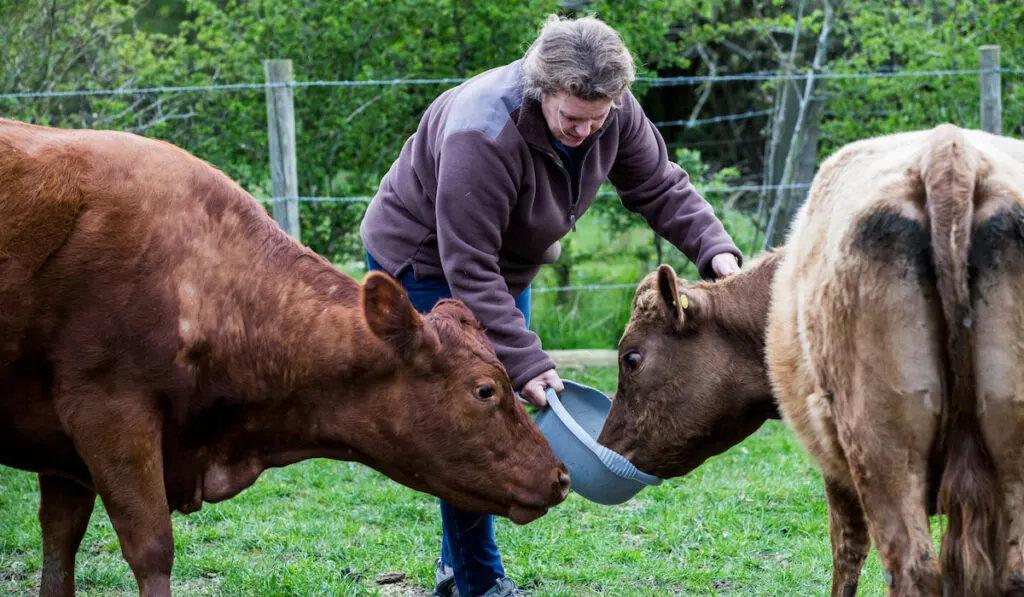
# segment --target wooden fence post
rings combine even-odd
[[[980,64],[981,122],[982,130],[998,135],[1002,134],[1001,78],[1000,67],[1000,48],[996,44],[979,47]]]
[[[292,237],[301,240],[300,235],[297,198],[298,194],[293,93],[291,84],[293,80],[291,60],[264,60],[265,80],[270,85],[266,89],[269,142],[273,195],[273,217],[280,227]]]

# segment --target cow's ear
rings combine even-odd
[[[396,349],[403,358],[409,358],[421,343],[423,331],[423,321],[421,316],[416,312],[403,288],[389,276],[380,272],[370,272],[362,283],[363,310],[369,329],[378,337]]]
[[[675,320],[680,326],[684,318],[684,309],[687,305],[683,303],[689,299],[682,299],[679,288],[679,281],[672,267],[666,264],[663,264],[658,267],[657,274],[657,284],[658,292],[662,302],[668,313],[670,318]]]

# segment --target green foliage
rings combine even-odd
[[[492,0],[307,2],[303,0],[68,0],[0,1],[0,93],[247,83],[262,83],[264,59],[290,58],[297,82],[465,77],[520,57],[548,13],[563,11],[558,0],[531,0],[515,3]],[[752,3],[735,0],[594,0],[587,9],[619,29],[637,60],[641,77],[807,69],[824,19],[819,1]],[[62,126],[128,130],[174,142],[220,168],[259,198],[271,196],[264,89],[0,99],[0,115],[27,121]],[[828,47],[827,72],[976,69],[978,45],[999,44],[1005,67],[1020,68],[1024,52],[1019,32],[1024,13],[1022,3],[981,0],[845,0],[839,4]],[[302,196],[371,196],[432,98],[454,84],[388,85],[295,87],[299,190]],[[819,148],[822,157],[847,142],[872,135],[931,126],[943,121],[978,126],[978,76],[949,76],[829,79],[816,89],[826,99]],[[565,238],[561,262],[544,270],[534,287],[586,284],[634,283],[661,260],[672,264],[691,280],[697,274],[682,255],[654,237],[644,223],[611,196],[598,198],[576,233]],[[667,143],[699,188],[762,182],[765,118],[693,127],[661,127]],[[629,290],[538,295],[536,326],[551,346],[613,346],[628,314]],[[635,90],[654,121],[762,110],[771,106],[778,82],[738,81],[661,88],[638,82]],[[357,229],[364,203],[301,203],[302,241],[338,264],[358,271],[363,255]],[[745,249],[753,233],[757,194],[704,192],[734,239]],[[1024,111],[1020,76],[1003,77],[1004,133],[1021,136]]]
[[[173,83],[184,67],[173,58],[183,44],[178,37],[132,31],[131,20],[143,0],[96,0],[88,2],[57,3],[44,0],[23,2],[6,1],[0,4],[0,93],[65,91],[83,89],[112,89],[136,85],[157,86]],[[105,96],[0,100],[0,113],[12,118],[57,126],[142,130],[144,123],[166,122],[175,115],[160,103],[159,96]]]
[[[234,76],[221,82],[262,81],[262,61],[267,58],[291,58],[296,81],[465,77],[519,57],[535,33],[541,15],[555,9],[554,2],[496,3],[437,2],[421,0],[399,3],[357,1],[342,3],[312,3],[296,1],[218,2],[210,0],[188,0],[194,18],[182,24],[184,34],[194,40],[187,50],[193,68],[211,78],[221,71]],[[398,85],[299,87],[295,91],[300,196],[370,196],[432,99],[451,85]],[[236,115],[197,119],[196,140],[203,139],[202,151],[248,187],[269,196],[263,98],[230,94],[205,96],[203,113]],[[334,261],[357,259],[361,250],[357,230],[363,207],[350,204],[300,204],[303,241]],[[245,139],[244,145],[232,140]]]
[[[896,3],[879,0],[861,0],[846,9],[837,23],[836,42],[830,64],[835,72],[962,70],[979,69],[978,47],[992,43],[1001,46],[1003,67],[1019,68],[1024,51],[1019,34],[1024,10],[1022,4],[971,0],[952,2],[917,1]],[[823,123],[821,153],[823,157],[846,143],[866,137],[929,127],[947,121],[970,129],[980,127],[979,80],[977,75],[945,76],[831,80],[825,90],[828,115]],[[1020,137],[1024,108],[1019,99],[1024,91],[1020,76],[1003,75],[1003,111],[1004,133]]]

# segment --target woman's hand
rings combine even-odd
[[[732,253],[720,253],[712,258],[711,265],[718,278],[725,278],[740,272],[740,268],[737,259]]]
[[[555,390],[556,393],[560,393],[564,390],[564,386],[560,378],[555,369],[551,369],[542,373],[525,384],[520,392],[520,396],[532,405],[542,408],[547,406],[547,401],[545,395],[545,390],[549,387]]]

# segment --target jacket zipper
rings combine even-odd
[[[572,232],[576,232],[576,211],[579,199],[582,189],[582,175],[584,168],[585,161],[589,154],[593,146],[587,148],[587,149],[580,162],[579,167],[580,172],[579,181],[575,195],[573,191],[571,177],[559,156],[554,153],[548,153],[549,156],[553,158],[556,163],[565,176],[567,181],[567,187],[569,191],[570,207],[568,217]]]
[[[569,196],[570,204],[568,217],[572,232],[576,232],[576,228],[575,224],[576,220],[576,216],[575,212],[578,199],[578,195],[574,195],[571,180],[571,174],[562,166],[562,170],[566,177],[567,184],[567,188],[569,192]]]
[[[576,232],[576,210],[579,196],[582,190],[582,175],[584,168],[585,162],[597,141],[596,138],[588,148],[580,163],[580,173],[579,182],[576,195],[574,196],[572,190],[571,176],[565,168],[561,159],[557,154],[550,149],[550,143],[543,147],[535,143],[529,143],[536,148],[540,149],[554,161],[567,178],[567,186],[569,193],[570,207],[568,217],[572,232]],[[601,135],[610,123],[609,119],[595,135]]]

